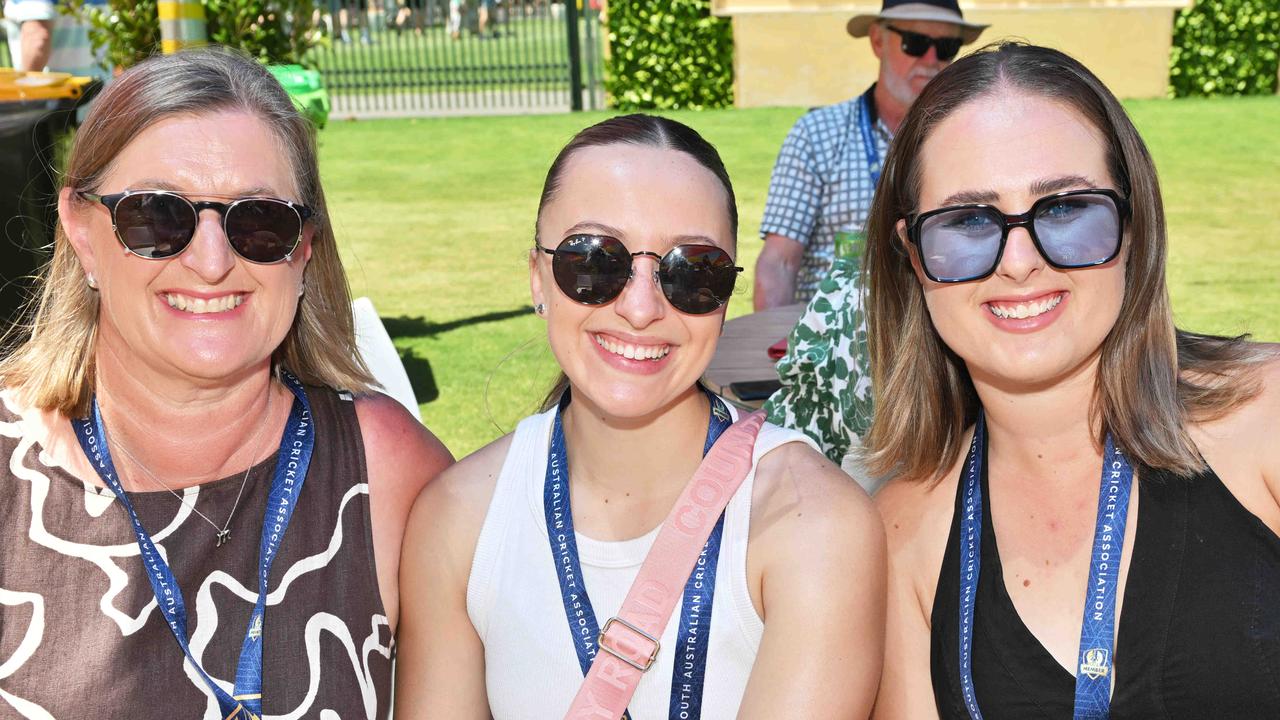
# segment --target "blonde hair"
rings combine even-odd
[[[1243,338],[1225,338],[1182,332],[1174,326],[1165,278],[1166,230],[1157,174],[1150,155],[1120,103],[1088,69],[1060,51],[1017,43],[991,45],[956,62],[933,79],[910,109],[889,151],[871,210],[865,268],[869,287],[869,343],[876,412],[864,446],[871,473],[935,480],[958,460],[964,430],[975,421],[981,406],[964,362],[943,343],[928,314],[921,285],[895,233],[897,221],[918,210],[921,150],[931,131],[957,108],[1009,88],[1059,101],[1081,114],[1104,136],[1110,174],[1130,200],[1132,215],[1126,237],[1128,255],[1124,295],[1118,319],[1103,342],[1091,410],[1099,448],[1108,432],[1137,464],[1190,477],[1205,465],[1187,431],[1187,423],[1218,418],[1259,392],[1258,379],[1249,371],[1264,354]]]
[[[70,150],[63,186],[95,193],[120,152],[142,131],[167,117],[237,110],[258,116],[275,135],[294,172],[300,201],[314,211],[311,258],[306,271],[306,289],[286,338],[273,354],[272,367],[288,369],[305,383],[365,393],[375,384],[356,349],[350,295],[320,184],[313,125],[299,114],[281,86],[263,66],[242,54],[223,49],[203,49],[150,58],[123,73],[96,99]],[[95,384],[95,353],[99,308],[98,294],[87,287],[81,265],[62,227],[56,228],[52,260],[41,274],[28,336],[0,362],[0,384],[17,390],[31,405],[73,417],[86,415]],[[86,202],[72,194],[72,202]]]

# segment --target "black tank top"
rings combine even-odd
[[[1239,503],[1211,469],[1187,480],[1159,471],[1144,470],[1133,488],[1139,497],[1135,539],[1114,654],[1116,680],[1110,709],[1113,720],[1136,719],[1280,718],[1280,538]],[[1006,588],[991,518],[986,468],[981,476],[983,511],[981,563],[973,636],[973,677],[979,707],[986,720],[1070,719],[1073,712],[1075,677],[1057,662],[1021,621]],[[968,719],[959,680],[959,524],[963,483],[959,483],[953,520],[932,609],[931,675],[940,717]]]
[[[16,702],[0,694],[0,717],[111,718],[166,720],[173,718],[221,718],[199,678],[184,669],[184,656],[159,612],[126,514],[109,490],[88,485],[59,467],[46,465],[40,447],[24,435],[15,415],[0,402],[0,619],[0,689]],[[353,401],[328,389],[307,387],[317,431],[313,459],[292,520],[271,573],[263,634],[263,714],[303,718],[385,718],[390,704],[391,640],[375,574],[363,443]],[[258,552],[268,490],[276,463],[274,456],[252,468],[226,545],[215,548],[213,529],[166,491],[129,493],[143,525],[166,554],[185,599],[192,650],[212,677],[232,681],[257,589]],[[228,517],[244,476],[239,474],[201,485],[193,505],[218,523]]]

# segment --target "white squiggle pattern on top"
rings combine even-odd
[[[51,482],[49,476],[34,468],[27,467],[23,462],[35,440],[22,436],[18,423],[0,423],[0,434],[18,438],[19,442],[10,458],[9,468],[14,477],[31,483],[29,538],[35,543],[64,555],[89,561],[98,567],[107,576],[108,588],[99,602],[99,606],[104,615],[115,622],[124,636],[134,634],[141,628],[156,605],[154,598],[145,605],[135,618],[115,608],[115,599],[128,583],[128,574],[114,562],[114,558],[138,557],[140,552],[136,542],[117,545],[95,545],[72,542],[52,535],[43,524],[44,507],[49,495]],[[152,537],[161,556],[168,562],[167,552],[161,543],[176,531],[191,515],[191,507],[198,497],[199,488],[189,488],[184,493],[185,503],[181,503],[176,514],[166,527]]]
[[[31,519],[27,535],[35,543],[66,556],[85,560],[97,566],[108,579],[108,588],[99,602],[99,610],[119,627],[123,637],[140,631],[157,603],[153,596],[135,618],[117,609],[113,603],[129,582],[129,576],[113,559],[139,557],[140,553],[136,543],[105,546],[78,543],[54,536],[43,525],[43,512],[52,485],[48,475],[22,463],[36,441],[25,435],[20,422],[0,422],[0,435],[19,439],[8,465],[15,478],[31,483]],[[391,638],[388,619],[380,614],[371,615],[370,634],[362,640],[360,652],[344,621],[328,612],[318,612],[308,620],[304,635],[310,674],[308,693],[298,707],[283,715],[263,717],[278,720],[295,720],[311,713],[321,679],[321,634],[327,631],[343,644],[355,673],[366,717],[372,719],[377,711],[377,693],[370,662],[374,653],[389,660],[394,642],[381,643],[382,626]],[[203,582],[197,594],[198,624],[189,641],[193,657],[199,662],[218,626],[218,613],[210,592],[214,584],[222,585],[250,605],[256,602],[256,592],[250,591],[227,573],[214,570]],[[343,543],[342,519],[349,502],[358,495],[368,495],[368,483],[359,483],[348,488],[340,504],[334,530],[326,550],[297,561],[284,572],[278,586],[268,594],[267,605],[280,605],[293,581],[305,574],[326,567],[338,553]],[[40,645],[45,625],[43,597],[35,593],[24,593],[0,589],[0,604],[32,603],[34,609],[32,623],[13,656],[0,665],[0,678],[8,677],[28,662]],[[199,486],[186,489],[176,516],[152,538],[161,556],[168,562],[167,552],[161,543],[190,518],[199,493]],[[0,697],[29,720],[54,720],[53,716],[41,706],[0,689]],[[183,660],[184,671],[192,684],[208,698],[204,718],[215,720],[222,718],[216,700],[189,661]],[[100,490],[86,483],[86,513],[97,518],[112,502],[99,501]],[[339,718],[333,710],[321,709],[320,718]],[[214,677],[214,681],[230,692],[234,684]],[[56,467],[41,453],[37,459],[47,467]]]
[[[369,650],[376,650],[385,657],[390,658],[390,648],[378,644],[379,626],[388,625],[388,619],[382,615],[372,616],[372,635],[364,640],[364,658],[358,661],[354,642],[344,623],[329,613],[318,613],[308,620],[306,631],[307,656],[311,674],[311,686],[306,699],[301,706],[282,718],[298,718],[310,710],[321,674],[318,635],[313,639],[312,626],[322,616],[333,620],[321,624],[343,643],[353,661],[368,717],[372,718],[376,712],[377,697],[367,660]],[[257,593],[223,571],[213,571],[202,583],[196,597],[197,624],[190,638],[191,654],[202,665],[203,656],[219,625],[218,609],[213,601],[212,590],[214,585],[222,586],[251,606],[257,601]],[[283,573],[279,585],[268,593],[266,606],[278,605],[283,601],[291,584],[304,574],[326,567],[341,549],[344,537],[342,519],[348,505],[357,495],[368,495],[368,483],[359,483],[348,488],[339,505],[338,518],[328,545],[324,551],[298,560]],[[205,716],[206,720],[222,720],[216,699],[190,661],[185,661],[184,671],[194,686],[207,696]],[[226,692],[232,693],[234,682],[211,676]]]

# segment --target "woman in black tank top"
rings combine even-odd
[[[1154,163],[1118,101],[1086,67],[1057,51],[1010,42],[961,59],[932,80],[912,107],[889,153],[869,225],[870,349],[878,408],[866,442],[872,472],[895,476],[877,497],[890,543],[890,590],[885,673],[876,706],[877,718],[1272,718],[1280,716],[1280,456],[1272,435],[1280,423],[1280,360],[1272,347],[1176,330],[1164,281],[1165,227]]]

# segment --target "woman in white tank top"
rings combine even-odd
[[[729,178],[714,148],[689,128],[671,120],[634,114],[610,119],[582,131],[561,151],[548,173],[538,214],[536,244],[529,256],[534,309],[547,321],[549,343],[566,376],[541,413],[444,473],[423,492],[410,517],[400,575],[402,610],[398,647],[396,718],[556,719],[565,715],[596,652],[597,629],[617,612],[664,520],[711,444],[737,413],[697,384],[714,352],[736,274],[737,211]],[[642,677],[628,709],[631,718],[866,718],[881,674],[885,580],[883,528],[863,491],[800,434],[766,424],[756,439],[752,470],[732,497],[661,637],[657,659]]]

